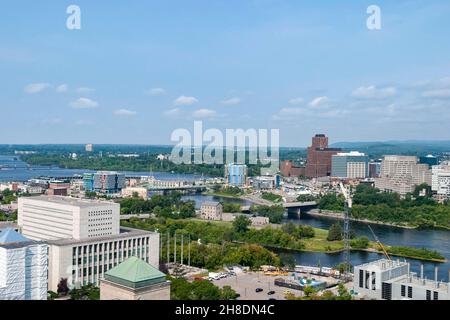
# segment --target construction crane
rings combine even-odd
[[[371,232],[374,237],[374,238],[377,243],[381,248],[384,254],[389,261],[392,261],[387,251],[383,245],[378,238],[373,230],[369,224],[368,227],[369,228]]]
[[[343,194],[345,199],[344,212],[344,261],[345,265],[344,278],[348,277],[350,273],[350,265],[351,267],[350,258],[350,236],[349,223],[352,205],[352,198],[349,190],[345,188],[342,182],[340,182],[340,189]]]

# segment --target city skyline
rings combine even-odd
[[[195,120],[203,120],[205,128],[231,129],[244,128],[280,128],[280,146],[306,148],[312,135],[322,132],[332,137],[331,141],[450,140],[448,129],[450,101],[450,44],[444,41],[449,25],[450,4],[440,1],[377,1],[381,9],[382,30],[368,30],[366,26],[368,1],[351,1],[344,7],[330,3],[312,4],[302,1],[267,1],[241,1],[184,3],[180,1],[165,3],[102,4],[78,1],[81,11],[81,30],[67,30],[66,25],[68,1],[57,5],[49,1],[24,4],[19,1],[5,6],[9,15],[3,18],[0,35],[4,41],[0,48],[0,66],[5,70],[0,77],[0,83],[4,89],[0,102],[1,109],[8,112],[8,121],[2,122],[2,144],[71,144],[75,143],[169,145],[172,131],[178,128],[191,129]]]

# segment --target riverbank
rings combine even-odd
[[[417,229],[417,226],[406,225],[402,225],[386,222],[377,221],[365,219],[361,219],[351,218],[350,216],[349,220],[352,221],[364,223],[381,225],[400,228],[407,229]],[[317,209],[315,209],[308,212],[308,215],[320,217],[331,218],[335,219],[344,220],[344,213],[342,212],[324,211],[325,210],[320,211]]]

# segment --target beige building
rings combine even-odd
[[[120,205],[112,202],[95,200],[91,200],[59,196],[42,196],[32,197],[23,197],[18,199],[18,223],[19,229],[23,235],[31,239],[38,240],[81,239],[114,235],[119,233],[120,217]]]
[[[104,278],[100,284],[100,300],[170,300],[170,281],[166,281],[166,275],[142,260],[136,257],[131,257],[126,260],[106,273]]]
[[[207,220],[211,220],[220,221],[222,220],[223,210],[223,205],[218,202],[203,202],[201,206],[201,218]]]
[[[133,197],[136,193],[138,197],[143,199],[146,200],[148,199],[148,192],[147,188],[141,187],[128,187],[124,189],[122,189],[121,193],[123,197]]]
[[[375,187],[383,191],[390,192],[395,192],[401,195],[405,195],[413,192],[415,187],[423,183],[426,183],[431,186],[432,182],[432,175],[427,164],[418,164],[418,158],[414,156],[385,156],[381,166],[380,177],[375,179]]]
[[[59,281],[63,278],[67,278],[70,287],[77,287],[89,284],[98,285],[105,273],[131,256],[135,256],[155,266],[159,266],[159,234],[153,232],[119,227],[120,213],[120,205],[108,201],[86,200],[64,197],[58,197],[38,196],[40,197],[19,198],[18,224],[20,229],[25,236],[35,240],[45,240],[49,246],[48,281],[49,290],[56,291]]]

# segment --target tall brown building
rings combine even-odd
[[[323,134],[317,134],[312,139],[312,144],[307,150],[306,177],[311,178],[330,176],[331,172],[332,156],[336,154],[342,150],[339,148],[328,148],[328,138]]]

